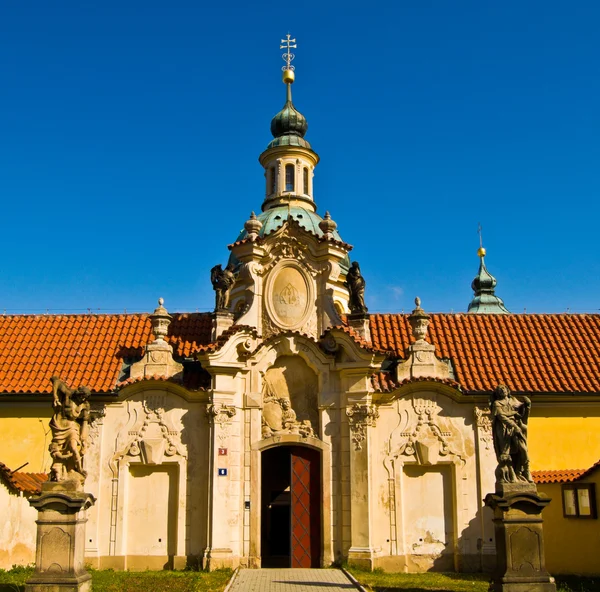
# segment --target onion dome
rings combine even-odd
[[[307,120],[294,106],[292,101],[291,82],[287,82],[287,100],[282,110],[274,116],[271,122],[271,132],[274,138],[267,147],[267,149],[280,146],[299,146],[304,148],[311,149],[309,142],[304,139],[308,126]]]
[[[471,286],[474,292],[474,296],[468,307],[468,313],[474,313],[497,314],[510,314],[504,305],[503,300],[495,295],[495,288],[497,284],[496,278],[490,274],[486,267],[484,259],[487,251],[481,246],[477,253],[480,258],[480,264],[478,272],[472,282]]]

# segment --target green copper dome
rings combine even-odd
[[[502,299],[495,295],[495,288],[497,284],[496,278],[490,274],[485,265],[484,256],[480,255],[480,266],[478,272],[471,285],[474,292],[474,296],[468,308],[468,313],[501,314],[510,314],[504,304]]]
[[[303,228],[321,238],[325,236],[319,225],[323,218],[315,212],[300,206],[294,206],[282,205],[267,210],[258,215],[257,219],[263,224],[258,233],[258,237],[263,237],[273,232],[282,227],[284,223],[289,217]],[[345,274],[349,268],[350,262],[347,256],[341,263],[342,270]],[[247,230],[243,229],[235,241],[244,240],[248,234]],[[335,229],[332,234],[334,240],[343,241],[338,233]],[[235,267],[239,263],[232,253],[229,260]]]
[[[267,149],[279,146],[299,146],[305,148],[311,149],[309,142],[304,139],[308,126],[307,119],[293,106],[291,91],[291,84],[287,84],[287,100],[282,110],[274,116],[271,122],[271,132],[274,138],[267,147]]]

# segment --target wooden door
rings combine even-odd
[[[320,452],[316,450],[302,447],[293,447],[291,453],[291,568],[303,568],[320,567],[321,543],[321,506],[320,499],[321,495],[320,478]]]

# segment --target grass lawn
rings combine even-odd
[[[164,592],[222,592],[232,575],[232,570],[218,570],[213,572],[179,571],[120,572],[109,570],[90,570],[92,577],[92,588],[94,592],[145,592],[157,590]],[[33,574],[33,568],[16,567],[8,571],[0,570],[0,592],[22,592],[24,588],[24,583]]]
[[[364,571],[352,567],[347,569],[366,589],[376,592],[422,592],[426,591],[447,592],[487,592],[489,585],[490,578],[489,574],[445,573],[430,572],[417,574],[397,573],[388,573],[381,570],[376,570],[372,572]],[[589,578],[573,576],[556,576],[557,590],[561,592],[600,592],[600,578]]]

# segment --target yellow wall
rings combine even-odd
[[[587,469],[600,459],[600,406],[573,404],[536,404],[534,399],[528,430],[528,443],[532,470],[571,469]]]
[[[50,432],[49,423],[52,413],[52,409],[48,403],[32,403],[28,404],[6,404],[0,406],[0,461],[13,471],[28,461],[30,463],[22,470],[28,472],[47,472],[50,465],[50,457],[48,451],[48,446],[52,437]]]
[[[600,519],[572,518],[563,517],[561,483],[553,484],[538,484],[538,491],[551,497],[552,501],[542,514],[544,521],[543,525],[546,562],[549,573],[554,574],[600,575]],[[600,509],[600,469],[576,483],[596,483],[596,507]]]

